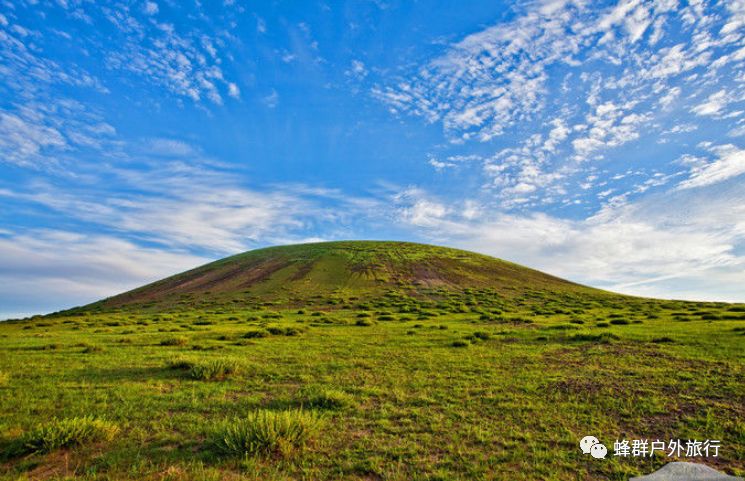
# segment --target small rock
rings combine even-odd
[[[703,464],[687,462],[671,462],[652,474],[631,478],[630,481],[744,481],[743,478],[731,476],[719,472]]]

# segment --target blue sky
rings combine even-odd
[[[451,245],[491,254],[588,284],[633,294],[694,299],[745,301],[745,3],[670,0],[605,2],[558,0],[509,2],[387,1],[314,2],[17,0],[0,2],[0,316],[44,312],[92,301],[229,254],[267,245],[334,239],[401,239]]]

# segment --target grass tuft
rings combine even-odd
[[[212,444],[217,451],[223,454],[239,456],[259,454],[277,454],[285,456],[302,447],[320,430],[323,421],[316,413],[302,410],[293,410],[279,411],[259,410],[248,414],[245,418],[236,418],[222,422],[213,429],[212,436]]]
[[[108,421],[90,416],[55,420],[45,425],[41,425],[23,437],[21,441],[21,454],[36,453],[47,453],[60,448],[77,446],[92,442],[109,441],[113,439],[119,431],[118,425]]]
[[[579,342],[594,342],[604,344],[620,339],[620,337],[612,333],[605,332],[600,334],[591,334],[587,333],[581,334],[576,334],[568,338],[570,341]]]
[[[352,396],[343,391],[337,389],[329,388],[310,387],[305,389],[301,392],[303,405],[311,408],[333,410],[342,409],[352,405],[354,401]]]
[[[239,365],[236,361],[229,359],[213,359],[194,363],[189,367],[189,374],[193,379],[200,380],[223,380],[239,372]]]
[[[651,342],[654,343],[676,343],[675,339],[672,338],[667,336],[663,336],[661,337],[653,338]]]
[[[629,325],[630,323],[630,321],[625,319],[612,319],[611,321],[610,319],[610,324],[615,325]]]
[[[160,345],[163,346],[183,346],[187,344],[189,340],[183,337],[170,337],[172,338],[168,338],[161,340]]]
[[[181,358],[178,358],[167,361],[166,366],[168,369],[181,370],[189,370],[195,365],[194,361],[189,360]]]

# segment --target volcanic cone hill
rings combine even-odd
[[[621,296],[583,286],[525,267],[481,254],[449,248],[405,242],[361,241],[342,241],[273,247],[255,250],[226,258],[84,307],[85,310],[99,310],[140,308],[162,310],[185,308],[208,308],[218,306],[240,308],[271,304],[289,308],[312,305],[325,305],[331,308],[387,297],[408,299],[413,301],[438,301],[455,298],[467,304],[521,303],[532,301],[603,298],[621,301]]]

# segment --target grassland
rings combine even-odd
[[[211,291],[193,280],[236,266],[230,261],[102,303],[46,317],[0,323],[0,476],[4,479],[223,479],[276,480],[302,479],[405,480],[565,480],[592,479],[625,480],[629,476],[651,471],[673,458],[613,458],[598,460],[580,454],[578,439],[592,433],[611,447],[615,438],[721,439],[720,455],[704,462],[732,474],[745,475],[745,305],[650,300],[618,296],[571,284],[508,264],[471,258],[448,264],[425,252],[420,258],[429,268],[416,268],[411,256],[389,252],[353,264],[322,251],[307,268],[307,249],[301,264],[289,264],[235,290],[235,278],[224,277],[231,290],[210,278]],[[488,282],[496,268],[516,271],[512,281]],[[185,296],[174,287],[183,281],[194,288]],[[462,251],[447,254],[463,260]]]

